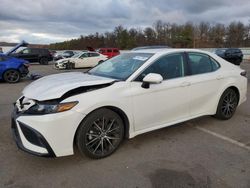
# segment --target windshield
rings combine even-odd
[[[80,57],[83,53],[79,52],[80,53],[77,53],[70,58],[76,58]]]
[[[131,75],[142,65],[151,57],[155,54],[149,53],[125,53],[120,55],[119,55],[108,60],[95,67],[89,71],[87,72],[90,74],[106,77],[113,78],[121,80],[125,80]]]

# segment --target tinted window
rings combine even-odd
[[[44,49],[38,49],[38,53],[41,52],[45,54],[51,53],[48,51],[50,50]]]
[[[212,66],[213,71],[214,71],[220,68],[220,66],[217,61],[213,60],[215,59],[210,58]]]
[[[169,79],[180,77],[182,77],[186,74],[184,74],[185,69],[184,66],[185,66],[184,61],[182,54],[171,54],[173,55],[169,55],[162,57],[155,62],[151,65],[144,71],[143,71],[140,75],[136,80],[137,81],[142,81],[145,76],[150,73],[155,73],[160,74],[163,78],[164,80]]]
[[[197,53],[188,53],[189,62],[190,70],[193,75],[198,74],[206,73],[211,72],[218,69],[219,68],[219,64],[214,60],[209,57],[208,55]]]
[[[112,50],[110,49],[107,50],[108,53],[112,53]]]
[[[97,53],[89,53],[89,57],[96,57],[100,55]]]
[[[34,54],[35,52],[35,54],[42,53],[43,53],[42,48],[41,50],[39,49],[30,49],[30,52]]]
[[[31,50],[27,48],[21,51],[22,54],[27,54],[31,53]]]
[[[113,52],[118,53],[119,53],[119,50],[115,49],[114,48]]]
[[[217,54],[221,54],[225,53],[226,50],[224,49],[218,49],[214,52]]]
[[[90,53],[83,53],[79,58],[83,59],[84,58],[88,57],[89,55],[88,54]]]
[[[73,51],[66,51],[63,53],[66,53],[70,55],[74,55]]]

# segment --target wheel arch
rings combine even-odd
[[[238,87],[234,84],[231,84],[222,89],[222,91],[219,96],[217,103],[218,106],[219,102],[219,101],[224,92],[228,89],[232,89],[236,92],[238,99],[238,103],[240,99],[240,91]]]
[[[124,136],[125,138],[129,138],[129,136],[130,124],[129,119],[125,112],[121,109],[117,107],[108,105],[109,106],[105,106],[99,107],[89,112],[82,120],[77,127],[77,128],[74,135],[74,139],[73,141],[75,146],[77,133],[78,132],[80,125],[90,114],[97,110],[104,109],[108,109],[113,111],[118,114],[121,118],[125,126],[124,129]]]
[[[2,72],[2,78],[6,72],[10,70],[15,70],[19,72],[20,75],[20,70],[17,68],[8,68]]]

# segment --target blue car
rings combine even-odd
[[[5,55],[0,53],[0,80],[3,80],[9,83],[15,83],[19,82],[21,78],[26,76],[29,72],[28,68],[29,66],[28,62],[22,59],[19,59]]]

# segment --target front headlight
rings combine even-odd
[[[48,114],[62,112],[72,109],[78,102],[76,101],[72,102],[63,103],[55,104],[47,104],[37,103],[28,109],[25,113],[28,114],[40,115],[41,114]]]

